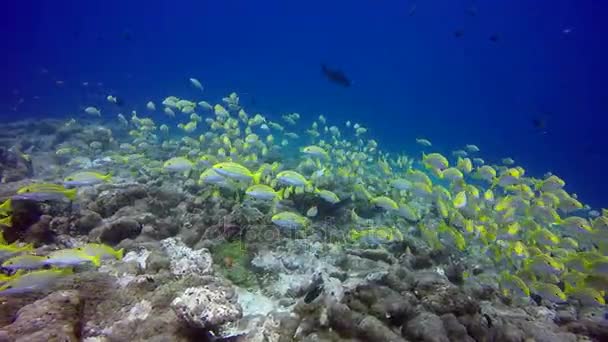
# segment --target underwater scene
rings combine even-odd
[[[312,1],[37,1],[7,4],[1,26],[4,44],[0,95],[0,341],[271,341],[465,341],[608,341],[608,184],[606,180],[606,88],[608,51],[602,49],[608,5],[590,1],[360,0]]]

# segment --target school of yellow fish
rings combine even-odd
[[[167,173],[173,174],[176,181],[189,179],[198,181],[200,193],[212,194],[205,199],[216,201],[227,199],[240,201],[244,205],[268,208],[265,219],[284,231],[314,231],[315,224],[323,220],[323,214],[336,207],[349,213],[347,223],[335,229],[343,230],[344,242],[381,248],[401,241],[412,235],[420,238],[432,249],[446,249],[457,255],[477,254],[489,256],[497,271],[502,295],[525,299],[533,293],[550,302],[572,301],[584,306],[602,306],[608,285],[608,210],[591,210],[564,189],[565,181],[550,173],[541,178],[532,177],[511,158],[505,158],[498,164],[488,164],[479,156],[480,150],[476,145],[467,145],[447,156],[431,151],[433,144],[420,136],[414,140],[424,152],[418,158],[381,151],[376,140],[367,137],[367,128],[358,123],[347,122],[333,125],[321,114],[306,126],[298,113],[285,114],[278,120],[272,120],[259,113],[250,114],[239,104],[239,95],[232,93],[217,104],[168,96],[157,106],[152,100],[145,105],[146,115],[132,111],[130,118],[118,113],[118,124],[130,137],[120,143],[119,151],[97,151],[120,166],[126,165],[133,175],[160,177]],[[83,186],[113,181],[109,173],[81,170],[64,179],[66,186]],[[65,145],[56,150],[58,155],[85,153],[76,147]],[[103,115],[98,108],[90,107],[84,111],[96,118]],[[66,125],[75,124],[73,118]]]

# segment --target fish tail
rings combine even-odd
[[[262,171],[264,170],[259,170],[258,172],[254,173],[252,179],[253,177],[253,183],[255,184],[259,184],[260,182],[261,177],[263,172]]]
[[[564,293],[569,294],[573,292],[574,288],[570,283],[569,281],[565,281],[564,284]]]
[[[285,189],[286,188],[282,188],[278,191],[277,192],[277,198],[278,200],[282,200],[284,195]]]
[[[116,251],[115,256],[117,260],[121,260],[124,256],[124,248],[119,249],[121,250]]]
[[[75,188],[73,189],[71,189],[65,190],[64,194],[69,200],[73,201],[76,197],[77,193],[77,189]]]

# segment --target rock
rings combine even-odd
[[[526,334],[520,329],[513,325],[509,324],[504,324],[500,326],[495,326],[489,329],[488,334],[491,341],[508,342],[521,342],[525,340]]]
[[[38,300],[31,304],[25,306],[18,311],[15,321],[11,324],[1,329],[13,340],[21,342],[74,341],[79,341],[81,337],[80,332],[82,311],[84,303],[81,299],[78,291],[70,290],[54,292],[42,299]]]
[[[403,326],[402,331],[403,336],[416,340],[428,342],[451,342],[444,327],[442,319],[438,316],[432,313],[426,312],[422,312]]]
[[[472,315],[467,315],[459,316],[458,319],[461,324],[466,327],[468,334],[472,337],[477,341],[488,341],[488,328],[480,314],[474,314]]]
[[[50,228],[50,224],[53,216],[46,215],[42,215],[39,220],[27,229],[23,237],[23,241],[36,244],[38,245],[52,242],[53,238],[53,234]]]
[[[338,332],[342,336],[346,337],[350,337],[354,335],[357,327],[364,316],[361,314],[351,310],[347,305],[341,303],[333,302],[330,303],[328,308],[327,315],[330,326]]]
[[[240,306],[236,301],[236,296],[227,289],[219,287],[217,288],[206,287],[195,287],[186,289],[183,294],[178,297],[171,303],[171,307],[179,318],[193,328],[208,329],[218,329],[224,324],[235,321],[242,317],[242,310]]]
[[[72,227],[69,217],[59,216],[57,217],[53,217],[49,224],[49,228],[51,232],[55,237],[63,235],[75,235],[72,231]]]
[[[206,249],[193,250],[182,243],[180,239],[174,238],[169,238],[161,241],[161,245],[169,258],[172,273],[179,276],[189,274],[208,275],[213,273],[213,261],[210,252]]]
[[[84,209],[80,212],[80,216],[75,223],[75,227],[76,231],[80,234],[87,234],[94,228],[102,222],[102,217],[97,213],[93,211]]]
[[[491,339],[502,341],[520,341],[524,339],[532,339],[539,342],[544,341],[563,341],[568,342],[577,340],[575,335],[567,332],[560,331],[559,327],[553,322],[554,312],[543,307],[528,307],[524,310],[520,308],[509,307],[499,303],[487,302],[481,302],[481,314],[488,320],[488,324],[491,328],[489,332]]]
[[[557,311],[556,314],[556,323],[559,325],[567,324],[576,320],[576,311],[571,306],[570,308]]]
[[[141,231],[142,227],[140,223],[134,219],[130,218],[120,218],[114,221],[106,223],[99,227],[93,229],[89,234],[89,238],[94,241],[98,240],[104,243],[114,245],[119,243],[124,239],[137,237]]]
[[[412,317],[416,314],[416,308],[417,301],[415,297],[409,296],[404,296],[388,287],[375,285],[360,285],[352,292],[352,297],[367,307],[361,312],[367,312],[382,321],[392,325],[399,326],[405,321]],[[351,308],[357,307],[352,304]]]
[[[151,272],[158,272],[162,270],[169,270],[171,265],[171,261],[167,255],[158,251],[152,251],[148,257],[146,261],[147,265],[147,270]]]
[[[364,340],[373,341],[401,342],[405,342],[405,339],[398,335],[376,318],[372,316],[367,316],[362,319],[357,327],[359,334]]]
[[[425,292],[421,300],[421,304],[430,311],[440,315],[448,313],[453,313],[457,315],[469,314],[473,314],[480,311],[480,307],[478,302],[455,286],[449,284],[446,286],[436,287],[433,292]]]
[[[391,264],[395,263],[397,261],[395,257],[387,251],[383,249],[346,249],[345,252],[350,254],[375,261],[382,261]]]
[[[398,292],[403,292],[410,291],[414,285],[415,279],[414,274],[410,270],[405,267],[397,266],[390,267],[389,272],[385,278],[385,282],[387,286]]]
[[[434,271],[420,271],[414,273],[415,284],[414,284],[416,292],[420,292],[423,294],[434,292],[441,287],[445,287],[450,285],[449,281],[446,276],[441,274]]]
[[[593,339],[599,341],[608,341],[608,325],[602,323],[589,320],[580,320],[578,321],[569,323],[565,327],[566,330],[573,333],[580,334],[588,336]]]
[[[103,217],[110,217],[120,209],[126,207],[133,205],[137,199],[141,199],[147,196],[146,188],[142,185],[138,184],[129,184],[113,185],[103,184],[99,186],[100,189],[110,187],[110,189],[104,190],[98,195],[95,201],[89,204],[89,209],[98,212]]]
[[[476,342],[473,338],[468,335],[466,327],[460,323],[455,315],[450,313],[451,314],[446,314],[441,317],[445,329],[450,340],[454,342]]]
[[[31,159],[25,158],[23,154],[16,149],[5,149],[4,147],[0,147],[0,181],[3,183],[15,182],[33,176],[33,171]]]

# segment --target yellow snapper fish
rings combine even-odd
[[[263,184],[256,184],[251,186],[246,189],[245,193],[249,196],[256,199],[266,201],[271,201],[277,199],[281,199],[283,190],[281,190],[278,192],[271,187],[267,185]]]
[[[449,167],[441,172],[441,177],[451,182],[456,182],[454,181],[462,180],[464,177],[463,173],[457,168],[453,167]]]
[[[493,188],[497,185],[504,188],[513,185],[519,184],[520,182],[520,178],[521,174],[519,170],[515,168],[511,168],[509,169],[508,169],[497,178],[493,181],[492,188]]]
[[[38,201],[61,200],[65,198],[70,200],[74,200],[77,193],[77,189],[68,189],[61,185],[49,183],[34,183],[17,189],[17,194],[12,197],[13,200],[29,200]]]
[[[480,151],[479,147],[473,144],[467,144],[465,147],[466,150],[471,153],[475,153]]]
[[[238,181],[249,183],[253,181],[254,184],[258,184],[261,176],[262,172],[252,173],[249,169],[242,165],[237,163],[231,162],[222,162],[216,164],[212,167],[214,171],[224,177]]]
[[[513,274],[507,271],[500,272],[499,280],[500,288],[503,289],[503,295],[505,291],[514,296],[519,297],[530,297],[530,291],[528,287],[524,281],[516,275]]]
[[[398,210],[399,206],[395,201],[388,197],[384,196],[377,196],[379,197],[372,198],[370,201],[371,204],[375,206],[383,209],[388,211],[393,210]]]
[[[415,222],[419,220],[421,218],[420,217],[414,208],[412,208],[409,204],[405,203],[401,203],[398,208],[396,212],[397,215],[406,219],[406,220]]]
[[[302,147],[302,152],[307,155],[319,158],[328,159],[329,159],[329,155],[326,150],[318,146],[312,145],[311,146],[307,146],[303,148]]]
[[[593,233],[593,229],[592,229],[591,225],[587,219],[577,216],[571,216],[564,219],[559,220],[557,223],[558,226],[566,232],[570,234],[587,234],[589,235]]]
[[[85,113],[90,115],[101,116],[101,112],[96,107],[88,106],[90,107],[86,107],[84,110]]]
[[[69,187],[76,187],[93,185],[98,184],[109,181],[111,178],[111,174],[103,174],[98,172],[92,171],[79,171],[71,174],[64,179],[64,186]]]
[[[525,268],[530,270],[537,274],[542,276],[551,275],[560,275],[565,269],[564,265],[556,260],[550,256],[545,254],[540,254],[525,260],[524,265]]]
[[[471,159],[467,158],[461,158],[459,157],[457,161],[457,166],[455,167],[464,173],[467,174],[471,173],[473,169],[473,165]]]
[[[564,293],[570,298],[578,300],[581,305],[591,307],[595,307],[604,306],[606,303],[604,297],[598,290],[580,285],[574,287],[565,282],[565,288]]]
[[[175,157],[168,160],[163,163],[163,169],[170,172],[181,172],[188,173],[193,167],[193,163],[188,159],[184,157]]]
[[[32,244],[29,244],[21,246],[16,243],[14,243],[9,245],[5,244],[0,244],[0,260],[4,260],[9,258],[17,254],[28,252],[32,252],[34,249]]]
[[[51,285],[58,280],[69,275],[73,274],[73,270],[69,268],[62,269],[37,270],[17,275],[13,277],[0,287],[0,296],[4,296],[25,293],[42,290]]]
[[[272,216],[271,221],[277,226],[289,230],[297,230],[305,227],[309,225],[309,220],[305,217],[304,217],[299,214],[292,212],[287,211],[281,212],[276,214]]]
[[[485,181],[491,183],[495,178],[497,174],[495,169],[488,165],[481,165],[476,171],[474,177]]]
[[[515,162],[512,158],[508,157],[506,158],[504,158],[501,160],[504,165],[508,165],[509,166],[514,164]]]
[[[226,189],[233,190],[237,188],[237,185],[229,179],[217,173],[214,169],[211,168],[206,170],[200,175],[199,180],[199,184],[202,185],[204,184],[215,185]]]
[[[428,139],[422,138],[416,138],[416,143],[422,146],[427,147],[431,147],[432,145],[432,144]]]
[[[558,176],[552,175],[545,179],[536,183],[536,190],[539,190],[543,192],[552,192],[561,189],[565,186],[565,181],[564,181],[560,178]]]
[[[402,178],[397,178],[390,181],[390,185],[394,188],[401,191],[405,191],[410,189],[412,184],[412,182],[406,179]]]
[[[423,153],[422,163],[429,169],[433,169],[439,171],[441,171],[449,167],[449,163],[447,159],[442,155],[438,153],[431,153],[427,155]]]
[[[115,258],[117,260],[122,260],[124,253],[124,249],[115,250],[115,249],[107,245],[98,243],[88,243],[84,245],[76,248],[76,250],[81,251],[92,257],[98,258],[102,260]]]
[[[460,191],[462,192],[457,193],[452,202],[455,208],[460,209],[466,207],[467,203],[467,199],[466,192],[464,191]]]
[[[368,229],[360,230],[350,230],[349,235],[349,239],[354,242],[374,247],[383,244],[394,242],[398,242],[403,240],[403,235],[398,229],[391,227],[376,227]]]
[[[169,116],[170,117],[175,117],[175,113],[174,110],[169,107],[165,107],[163,111],[165,115]]]
[[[150,101],[148,103],[147,101],[146,108],[150,111],[154,111],[156,110],[156,106],[155,106],[154,102]]]
[[[325,201],[331,204],[336,204],[340,202],[340,198],[334,193],[328,190],[316,190],[315,193],[321,198]]]
[[[44,263],[48,265],[61,267],[74,266],[91,262],[96,267],[100,266],[100,256],[92,256],[88,254],[83,250],[75,248],[73,249],[67,249],[54,251],[50,253]]]
[[[439,226],[437,230],[445,235],[454,247],[455,246],[458,250],[463,251],[466,247],[466,242],[461,232],[455,228],[446,224],[443,221]]]
[[[312,186],[308,180],[302,175],[295,171],[290,170],[286,170],[278,173],[276,177],[276,180],[279,184],[289,186],[302,187],[307,188]]]
[[[40,256],[29,254],[25,254],[23,255],[18,255],[10,258],[3,262],[1,266],[4,268],[12,270],[18,270],[20,269],[29,270],[41,268],[45,266],[45,261],[49,258],[45,256]]]
[[[547,300],[554,303],[559,303],[567,301],[567,297],[559,287],[554,284],[551,284],[539,282],[534,282],[530,287],[534,293]]]

